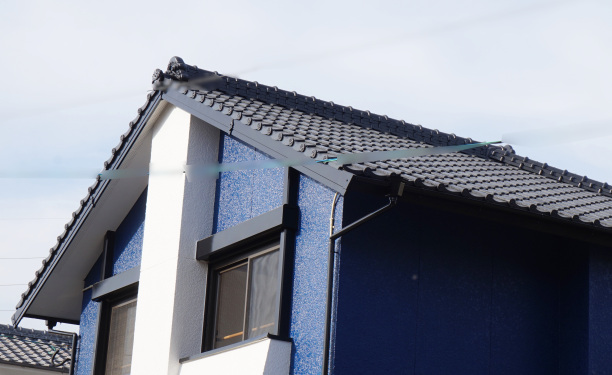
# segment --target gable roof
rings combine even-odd
[[[38,330],[18,328],[0,324],[0,364],[8,364],[17,366],[34,368],[67,373],[70,367],[70,363],[72,338],[66,336]],[[57,352],[54,358],[54,362],[62,365],[56,366],[50,361],[56,350]]]
[[[335,157],[339,154],[468,144],[476,141],[382,116],[362,111],[252,82],[220,75],[187,65],[179,58],[173,58],[166,72],[156,71],[153,84],[160,88],[171,87],[162,97],[188,111],[210,115],[210,108],[226,118],[229,133],[239,131],[263,134],[278,144],[277,148],[291,148],[311,158],[322,160]],[[489,145],[456,153],[416,157],[415,158],[341,165],[330,161],[330,167],[375,180],[398,178],[413,186],[457,195],[469,199],[482,200],[491,205],[501,205],[538,214],[552,216],[602,228],[612,228],[612,186],[517,155],[511,147]],[[168,80],[184,83],[173,90],[172,85],[164,84]]]
[[[166,71],[156,70],[153,76],[153,92],[142,107],[104,165],[105,170],[119,169],[124,157],[142,131],[155,108],[163,101],[169,102],[275,158],[294,158],[299,156],[322,160],[332,158],[340,154],[422,147],[433,147],[470,144],[473,140],[397,120],[272,87],[204,70],[184,63],[182,59],[173,57]],[[344,165],[333,162],[296,167],[299,171],[344,194],[353,181],[391,182],[399,180],[414,188],[454,196],[467,202],[479,201],[492,207],[503,207],[535,215],[550,217],[612,233],[612,186],[517,155],[511,147],[489,145],[456,153]],[[12,319],[15,324],[24,316],[29,303],[57,262],[108,184],[98,178],[93,185],[54,246],[19,301]]]

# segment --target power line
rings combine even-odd
[[[67,220],[67,218],[63,218],[35,217],[17,217],[15,218],[0,218],[0,221],[7,221],[26,220]]]
[[[507,10],[500,12],[477,16],[417,31],[388,36],[368,42],[341,47],[337,47],[331,50],[314,52],[307,55],[297,56],[260,65],[255,65],[250,68],[239,71],[240,75],[265,69],[284,68],[311,62],[318,61],[356,52],[425,38],[479,25],[514,17],[521,16],[541,10],[561,5],[565,3],[573,2],[576,0],[560,0],[531,5],[514,9]]]
[[[492,22],[524,15],[575,1],[576,0],[558,0],[529,5],[523,7],[477,16],[424,29],[395,35],[389,35],[372,41],[355,44],[344,47],[336,47],[330,50],[318,51],[304,55],[296,56],[256,65],[240,70],[235,74],[226,74],[226,76],[239,77],[245,74],[267,69],[285,68],[312,62],[319,61],[357,52],[429,37]],[[24,114],[14,113],[4,113],[4,121],[18,118],[35,116],[65,110],[73,109],[89,105],[93,100],[97,103],[104,101],[113,101],[119,98],[135,96],[135,92],[115,95],[101,99],[87,99],[75,105],[49,109],[42,109],[34,113],[30,111]]]

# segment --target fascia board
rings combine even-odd
[[[260,151],[274,158],[281,159],[289,159],[304,158],[304,155],[282,144],[259,132],[241,128],[240,125],[236,127],[232,125],[233,119],[217,111],[206,105],[189,98],[185,95],[180,93],[176,90],[170,89],[162,95],[162,98],[172,104],[188,112],[224,132],[254,147]],[[354,176],[354,175],[348,172],[336,169],[320,164],[305,166],[297,166],[293,168],[310,177],[338,193],[345,194]]]
[[[50,275],[61,261],[63,256],[72,243],[76,235],[86,222],[95,206],[109,186],[112,180],[100,180],[97,188],[91,192],[91,194],[71,228],[55,251],[56,253],[50,264],[38,278],[33,290],[31,290],[21,306],[17,308],[12,318],[14,326],[18,326],[20,322],[28,313],[29,308],[44,286]],[[143,131],[151,117],[162,101],[160,93],[155,93],[146,109],[141,114],[134,130],[127,139],[124,140],[125,143],[113,160],[112,164],[107,166],[106,170],[118,169],[124,161],[128,154]]]

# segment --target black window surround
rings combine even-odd
[[[282,337],[288,337],[289,329],[289,318],[291,287],[292,282],[294,234],[298,227],[299,211],[295,206],[285,204],[280,207],[199,241],[197,245],[197,259],[209,262],[208,288],[206,302],[205,320],[202,347],[202,352],[215,349],[212,332],[215,331],[218,294],[216,290],[218,286],[216,278],[219,270],[237,263],[246,262],[249,257],[259,253],[267,247],[271,246],[277,248],[279,260],[278,267],[276,314],[276,330],[270,333]]]
[[[100,303],[98,309],[97,338],[96,338],[94,352],[94,374],[99,375],[105,375],[111,324],[111,316],[113,308],[117,306],[137,299],[140,270],[140,266],[134,267],[117,275],[111,276],[112,255],[114,248],[114,232],[110,231],[105,236],[101,270],[101,281],[92,285],[92,300]]]
[[[198,241],[196,245],[196,259],[209,262],[209,267],[206,299],[204,328],[201,351],[212,353],[225,350],[221,348],[211,350],[210,338],[214,327],[214,321],[216,292],[211,289],[213,274],[212,270],[242,260],[263,245],[275,242],[279,245],[279,258],[278,287],[276,331],[270,334],[275,337],[289,338],[293,276],[295,237],[295,233],[299,227],[299,208],[297,204],[299,181],[299,172],[291,168],[285,168],[284,181],[283,205],[275,209]],[[227,347],[235,347],[233,343]]]
[[[134,284],[120,289],[113,293],[106,294],[101,302],[99,310],[98,330],[97,334],[96,347],[94,351],[95,355],[94,364],[94,374],[99,375],[105,374],[109,343],[111,324],[111,316],[113,307],[132,301],[137,299],[137,284]]]
[[[284,205],[254,218],[203,239],[197,242],[196,259],[208,261],[215,260],[233,254],[235,251],[245,247],[251,247],[254,243],[273,238],[285,230],[290,230],[294,231],[298,229],[299,211],[298,207],[287,204]]]
[[[207,309],[204,346],[205,350],[218,349],[269,333],[277,335],[280,305],[280,289],[282,285],[278,277],[281,270],[279,237],[275,236],[275,240],[249,248],[248,253],[240,252],[235,256],[210,264],[207,303]]]
[[[140,270],[140,266],[137,266],[114,276],[104,279],[92,285],[92,300],[97,302],[103,300],[107,297],[117,293],[121,293],[125,289],[137,289],[139,280]]]

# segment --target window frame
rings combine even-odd
[[[110,335],[111,312],[113,308],[134,301],[138,301],[137,291],[138,289],[138,284],[132,284],[107,295],[100,301],[100,305],[97,336],[96,341],[96,346],[94,350],[95,355],[94,360],[94,374],[99,375],[104,375],[106,370],[106,366]]]
[[[196,246],[196,260],[208,262],[208,266],[202,338],[201,351],[205,355],[210,355],[241,346],[256,338],[250,339],[216,349],[210,349],[208,337],[211,322],[211,286],[212,270],[219,264],[230,264],[237,261],[256,248],[275,241],[279,241],[279,262],[277,306],[276,335],[269,335],[281,340],[289,340],[293,283],[294,258],[296,233],[299,227],[300,213],[298,202],[298,195],[300,176],[299,172],[292,167],[285,168],[284,179],[283,204],[277,208],[246,221],[197,241]]]
[[[216,348],[214,347],[215,335],[214,333],[217,326],[218,316],[219,292],[218,277],[219,273],[239,266],[243,263],[248,264],[255,258],[278,250],[279,260],[277,278],[277,294],[275,304],[275,313],[276,317],[275,322],[276,327],[272,335],[279,335],[280,330],[279,323],[279,313],[281,309],[282,279],[283,269],[282,254],[280,236],[275,236],[263,241],[259,241],[232,255],[209,263],[209,268],[207,286],[205,316],[202,352],[218,349],[223,349],[232,344]],[[250,340],[245,335],[246,327],[250,302],[248,298],[250,287],[250,282],[251,274],[249,269],[246,276],[247,278],[245,289],[247,296],[244,303],[243,330],[243,338],[237,344]]]

